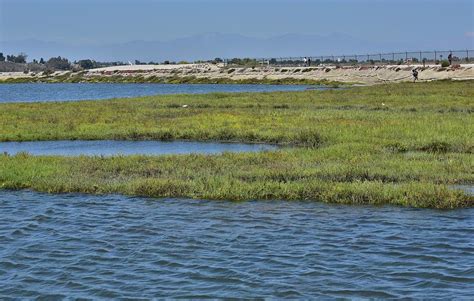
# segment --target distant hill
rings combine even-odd
[[[267,38],[258,38],[232,34],[208,33],[166,41],[134,41],[123,43],[96,45],[71,45],[55,42],[49,42],[38,40],[28,40],[0,42],[0,52],[9,53],[15,53],[24,52],[28,54],[30,59],[48,58],[54,56],[64,56],[73,60],[78,59],[90,58],[102,61],[132,61],[136,59],[143,61],[184,60],[212,59],[216,57],[226,58],[239,57],[274,57],[297,56],[355,54],[360,54],[384,51],[432,49],[439,46],[436,42],[432,44],[414,45],[417,47],[410,47],[406,45],[398,45],[394,42],[377,42],[361,40],[348,35],[336,33],[323,36],[316,35],[288,34]],[[458,43],[458,47],[466,49]]]

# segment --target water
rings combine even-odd
[[[451,186],[451,189],[460,190],[466,193],[467,195],[474,196],[474,185],[455,185]]]
[[[175,85],[171,84],[103,84],[81,83],[60,83],[56,84],[38,83],[27,83],[23,84],[0,84],[0,102],[24,102],[57,101],[92,100],[101,99],[133,97],[163,94],[198,94],[220,92],[263,92],[286,91],[299,91],[306,90],[309,86],[297,85],[257,85],[217,84],[179,84]],[[311,86],[312,87],[323,90],[328,88],[316,86]]]
[[[225,152],[254,152],[275,150],[279,149],[276,145],[258,144],[226,143],[210,142],[199,142],[177,141],[164,142],[162,141],[127,141],[105,140],[90,141],[74,140],[65,140],[61,141],[42,141],[20,142],[0,142],[0,153],[6,152],[12,155],[22,152],[26,152],[33,155],[56,155],[67,156],[90,155],[101,155],[105,156],[120,155],[132,155],[136,154],[151,155],[178,154],[188,154],[192,153],[209,154],[215,154]]]
[[[16,192],[0,191],[0,299],[11,297],[30,299],[39,296],[101,299],[122,297],[137,298],[165,297],[184,298],[266,297],[307,299],[312,297],[375,298],[474,299],[474,208],[445,211],[392,207],[338,206],[311,202],[265,201],[241,202],[130,198],[121,196],[48,195],[24,191]]]

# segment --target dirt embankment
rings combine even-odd
[[[247,67],[237,67],[208,64],[189,64],[187,65],[146,65],[118,66],[96,69],[74,73],[86,79],[94,77],[111,77],[115,76],[126,77],[142,77],[146,83],[146,78],[181,78],[190,77],[210,79],[226,79],[235,81],[256,79],[261,80],[297,79],[301,80],[328,81],[333,81],[349,83],[374,84],[378,83],[391,82],[412,81],[412,69],[418,70],[420,81],[427,81],[448,79],[457,80],[463,80],[474,79],[474,64],[456,65],[444,68],[438,65],[431,65],[423,67],[422,65],[399,65],[377,66],[352,66],[348,67],[332,66],[298,67],[277,67],[269,66]],[[26,75],[20,72],[11,72],[7,73],[0,73],[0,81],[9,78],[42,77],[41,73],[36,74],[30,73]],[[53,76],[63,76],[66,72],[56,72]]]

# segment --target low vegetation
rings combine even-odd
[[[351,84],[327,80],[318,80],[294,78],[289,77],[287,78],[275,79],[265,78],[259,79],[255,78],[239,79],[234,79],[226,77],[218,78],[187,76],[178,76],[178,75],[166,77],[150,76],[137,75],[133,76],[127,75],[115,75],[105,76],[101,75],[85,76],[85,72],[71,72],[59,75],[53,75],[50,73],[43,72],[42,76],[8,78],[0,80],[0,84],[19,83],[149,83],[172,84],[269,84],[280,85],[284,84],[297,85],[323,85],[331,87],[347,86]],[[228,69],[229,74],[233,73],[236,69]]]
[[[234,141],[281,144],[284,148],[280,151],[246,154],[151,156],[81,157],[37,157],[26,154],[0,155],[0,186],[5,189],[27,188],[50,192],[118,193],[158,197],[185,197],[234,200],[263,199],[313,200],[351,204],[392,204],[418,207],[449,208],[474,206],[473,197],[452,189],[449,185],[474,183],[473,164],[474,139],[473,104],[474,90],[473,81],[459,82],[444,81],[428,83],[408,83],[361,87],[343,90],[291,92],[159,96],[100,101],[0,104],[0,141],[55,140],[65,139],[198,140]]]

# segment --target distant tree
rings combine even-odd
[[[26,63],[27,54],[21,53],[17,56],[13,55],[7,55],[6,60],[10,62],[17,63]]]
[[[215,58],[214,61],[216,63],[221,63],[224,61],[220,58]]]
[[[69,70],[71,69],[71,65],[69,61],[65,58],[61,58],[59,55],[58,57],[54,57],[49,59],[46,63],[46,67],[49,69],[54,70]]]
[[[43,58],[40,58],[39,64],[40,63],[41,64],[45,64],[45,62]]]
[[[35,59],[33,59],[33,63],[37,64],[39,62]]]
[[[3,54],[4,53],[0,53],[0,62],[4,62],[6,59]]]
[[[89,60],[91,59],[88,59],[84,60],[80,60],[76,63],[84,69],[91,69],[96,67],[95,61]]]
[[[251,66],[255,67],[258,63],[256,59],[248,58],[242,58],[244,59],[238,58],[234,58],[230,60],[229,63],[235,65],[240,65]]]
[[[242,64],[242,60],[239,58],[234,58],[230,60],[230,64],[238,65]]]
[[[27,55],[25,53],[21,53],[16,57],[15,62],[16,63],[26,63]]]

